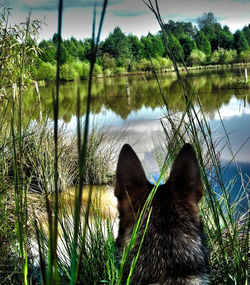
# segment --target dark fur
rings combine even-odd
[[[179,153],[172,168],[168,181],[163,185],[159,186],[152,203],[152,212],[149,224],[135,269],[132,276],[131,284],[195,284],[208,284],[208,261],[205,241],[202,224],[199,215],[199,208],[198,204],[203,194],[203,188],[200,176],[199,166],[193,149],[190,144],[185,144]],[[115,194],[118,200],[118,206],[120,222],[119,225],[119,231],[116,243],[118,251],[121,256],[124,247],[129,241],[137,217],[153,186],[147,182],[146,177],[141,164],[137,156],[131,147],[126,144],[121,151],[117,167],[117,181],[115,189]],[[123,279],[126,280],[129,272],[131,263],[137,252],[144,229],[145,222],[139,233],[135,247],[131,250],[126,264]]]

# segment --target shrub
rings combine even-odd
[[[38,68],[37,72],[35,76],[36,80],[54,81],[55,81],[56,77],[56,66],[51,64],[52,63],[46,62],[42,62]]]
[[[117,67],[115,71],[115,74],[120,75],[122,75],[126,73],[126,71],[124,67]]]
[[[235,50],[228,50],[220,49],[219,52],[219,62],[222,64],[226,64],[235,62],[237,58],[237,51]]]
[[[243,51],[239,54],[239,58],[240,62],[250,62],[250,48],[249,50]]]
[[[161,69],[165,69],[173,67],[172,61],[167,57],[161,57],[157,58],[157,59],[160,65],[160,69],[163,70]]]
[[[219,63],[220,58],[220,54],[218,50],[215,50],[212,54],[211,59],[210,57],[210,61],[212,64],[216,64]]]
[[[85,61],[83,62],[82,63],[82,68],[81,79],[87,79],[89,75],[90,67],[90,66],[89,62]]]
[[[103,72],[104,75],[108,77],[112,75],[113,74],[112,70],[108,68],[109,69],[104,69]]]
[[[138,68],[139,67],[140,70],[145,71],[150,71],[152,70],[152,66],[150,61],[144,58],[139,62]]]
[[[152,59],[153,67],[156,69],[154,70],[158,70],[157,71],[161,69],[161,66],[159,61],[158,58],[154,58]]]
[[[93,74],[95,77],[101,77],[102,75],[102,67],[100,65],[96,64],[95,63]]]
[[[201,51],[197,49],[192,51],[188,60],[189,65],[193,66],[205,64],[206,62],[206,57],[205,53],[204,53]]]
[[[79,74],[78,73],[73,64],[67,63],[66,63],[62,65],[60,71],[60,79],[68,81],[76,80],[80,78]]]

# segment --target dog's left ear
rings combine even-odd
[[[133,149],[127,144],[125,144],[122,149],[120,153],[116,172],[117,180],[120,184],[122,186],[126,188],[131,186],[136,187],[141,187],[145,185],[146,185],[146,177],[140,161]]]
[[[169,179],[173,188],[175,193],[184,201],[188,199],[193,202],[198,203],[201,198],[203,194],[203,186],[201,180],[200,169],[196,155],[194,150],[192,146],[188,143],[183,146],[175,160],[170,175]]]

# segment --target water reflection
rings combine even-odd
[[[151,76],[134,76],[132,77],[122,77],[102,79],[95,80],[92,89],[92,99],[91,110],[92,114],[98,114],[111,111],[123,120],[128,119],[129,115],[134,112],[138,112],[144,108],[151,112],[164,105],[161,97],[157,83]],[[239,88],[237,72],[235,71],[227,74],[210,73],[202,76],[197,74],[193,75],[192,80],[186,76],[185,83],[185,88],[199,94],[203,109],[210,118],[214,118],[217,109],[221,108],[222,104],[227,104],[233,96],[239,100],[245,100],[248,106],[250,102],[250,92]],[[67,83],[60,86],[60,104],[59,117],[68,122],[76,115],[77,105],[76,96],[78,87],[80,90],[81,103],[80,116],[84,115],[86,111],[87,82],[76,83]],[[170,110],[174,112],[182,111],[186,108],[179,85],[175,75],[165,75],[160,76],[163,91]],[[42,112],[44,116],[49,115],[52,119],[52,90],[54,86],[40,87],[40,93],[42,104]],[[30,107],[38,104],[37,96],[31,88],[24,97],[24,112],[29,112]],[[130,91],[130,97],[126,97],[126,84],[128,83]],[[38,111],[33,116],[39,120]]]
[[[166,108],[162,99],[157,82],[151,75],[146,76],[120,77],[95,80],[92,89],[91,116],[115,129],[126,128],[127,132],[127,141],[135,146],[136,151],[142,154],[142,160],[146,151],[151,151],[153,147],[152,136],[162,132],[161,126],[159,120],[163,115]],[[214,71],[208,72],[196,72],[184,77],[184,82],[186,90],[198,93],[203,110],[208,118],[211,122],[212,130],[223,136],[223,130],[220,124],[218,110],[220,111],[220,115],[223,119],[232,143],[234,152],[249,138],[250,128],[249,124],[250,118],[250,89],[242,89],[239,82],[240,70],[222,71]],[[80,115],[84,116],[86,110],[87,82],[75,83],[70,83],[62,84],[60,88],[59,117],[62,121],[66,122],[70,128],[75,129],[76,125],[76,120],[77,104],[76,95],[79,87],[81,102]],[[182,112],[185,108],[185,103],[183,99],[179,84],[176,78],[175,74],[162,74],[160,77],[161,86],[170,111],[173,112]],[[37,96],[33,89],[29,89],[23,97],[23,117],[39,120],[40,116],[38,100]],[[52,93],[54,85],[40,88],[41,106],[41,110],[43,118],[53,118],[52,109],[53,104],[52,97]],[[238,161],[250,162],[250,147],[248,141],[237,156]],[[230,151],[224,150],[222,158],[229,159]],[[130,97],[128,97],[126,90],[128,84],[130,92]]]

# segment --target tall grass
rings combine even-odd
[[[186,111],[180,116],[178,120],[173,121],[173,117],[167,110],[165,119],[162,123],[167,139],[168,150],[173,149],[173,146],[188,140],[192,143],[196,150],[200,165],[202,177],[206,192],[201,207],[205,229],[208,239],[208,245],[210,252],[211,280],[213,284],[247,284],[248,272],[248,258],[249,227],[250,223],[249,216],[249,202],[248,198],[249,188],[249,177],[244,177],[238,167],[238,174],[242,182],[240,192],[235,201],[231,201],[230,191],[233,187],[235,182],[233,177],[228,183],[224,178],[224,171],[221,166],[215,141],[212,138],[213,134],[209,124],[203,112],[200,102],[196,108],[190,99],[195,96],[198,103],[200,98],[195,92],[195,85],[190,93],[185,89],[183,80],[179,73],[177,64],[174,64],[179,83],[182,88],[183,96],[186,102]],[[162,29],[165,39],[166,48],[168,46],[168,39],[164,29],[164,23],[161,17],[157,0],[153,1],[144,1],[149,8],[154,14]],[[226,145],[231,149],[230,139],[224,127]],[[176,62],[170,50],[168,50],[169,55],[173,63]],[[237,164],[234,154],[232,152],[232,159],[231,163]],[[241,210],[243,198],[245,201],[245,209]],[[172,133],[172,137],[169,137],[169,133]],[[223,126],[223,121],[221,118],[221,123]]]
[[[165,136],[164,143],[168,151],[161,164],[162,169],[159,180],[149,196],[140,214],[127,247],[124,251],[119,264],[116,259],[115,252],[113,226],[110,219],[104,219],[97,211],[102,206],[101,195],[95,198],[93,186],[85,193],[82,187],[86,182],[93,183],[100,172],[99,165],[96,154],[99,138],[89,131],[92,80],[93,76],[102,26],[108,2],[104,0],[97,37],[95,33],[96,15],[95,9],[92,26],[92,53],[89,72],[87,108],[84,124],[80,121],[80,89],[76,95],[78,103],[77,140],[71,145],[65,146],[58,123],[60,81],[59,80],[63,1],[60,0],[58,10],[58,41],[56,89],[53,94],[54,119],[52,131],[48,130],[48,125],[38,125],[40,130],[29,129],[22,119],[22,80],[26,59],[25,40],[22,53],[23,64],[20,70],[20,78],[17,96],[13,99],[11,123],[9,127],[3,122],[8,103],[2,107],[3,115],[0,119],[0,147],[2,155],[0,159],[1,170],[0,197],[0,209],[2,214],[0,218],[0,253],[2,257],[0,265],[0,284],[33,284],[37,283],[48,284],[129,284],[140,253],[140,248],[143,242],[142,237],[138,253],[134,257],[127,280],[123,280],[123,270],[130,252],[136,241],[138,233],[147,216],[143,238],[146,233],[151,211],[151,203],[161,179],[169,169],[177,153],[184,141],[190,141],[195,148],[200,165],[203,182],[206,190],[206,194],[201,204],[201,210],[210,253],[211,279],[212,284],[248,284],[249,216],[249,201],[246,197],[249,190],[249,177],[244,177],[238,168],[241,179],[241,192],[232,202],[230,194],[236,180],[233,179],[226,183],[224,177],[224,170],[220,163],[217,144],[213,139],[212,131],[200,105],[194,106],[192,102],[195,97],[199,103],[199,97],[195,92],[186,90],[175,59],[169,47],[167,37],[157,1],[143,1],[154,14],[162,29],[168,54],[174,65],[186,104],[186,110],[181,114],[172,114],[168,108],[168,103],[156,72],[155,77],[164,102],[165,116],[161,121]],[[74,187],[73,203],[67,206],[59,192],[73,181],[78,173],[77,187]],[[39,182],[39,190],[43,192],[44,202],[36,198],[32,203],[28,196],[28,189],[32,188],[34,179]],[[13,172],[14,192],[10,191],[12,182],[7,179]],[[34,255],[39,255],[39,266],[30,258]],[[44,210],[37,213],[37,203],[41,203]],[[230,141],[225,128],[225,141],[230,147]],[[243,199],[246,199],[245,209],[240,208]],[[34,223],[30,225],[30,214],[34,216]],[[232,152],[232,163],[236,163],[234,154]],[[34,232],[35,227],[36,237],[30,237]],[[29,19],[26,30],[28,35]],[[154,71],[154,63],[152,59],[152,68]],[[88,198],[83,200],[86,193]],[[7,151],[11,148],[12,154]],[[3,266],[6,261],[8,266]]]

